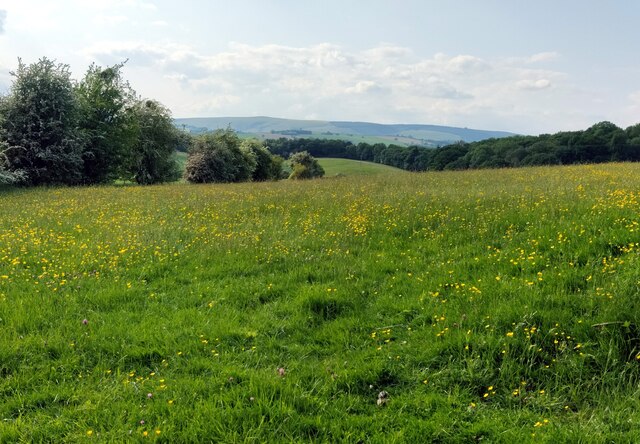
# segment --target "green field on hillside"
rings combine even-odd
[[[341,175],[346,175],[350,176],[355,175],[373,175],[383,173],[402,174],[407,172],[390,166],[374,163],[347,159],[331,158],[318,158],[319,163],[324,168],[326,177]]]
[[[18,189],[2,191],[0,200],[0,442],[639,442],[640,434],[640,164],[613,164],[609,165],[413,174],[381,174],[270,183]]]
[[[296,139],[303,138],[333,140],[342,140],[350,142],[356,145],[360,143],[389,145],[392,144],[405,147],[413,145],[422,145],[422,140],[408,137],[396,136],[371,136],[337,133],[311,133],[313,134],[295,136]],[[239,133],[240,137],[244,139],[257,139],[263,141],[269,139],[279,138],[284,137],[268,133]]]

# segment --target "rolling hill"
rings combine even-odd
[[[441,146],[459,141],[472,142],[492,138],[511,137],[514,133],[434,125],[412,124],[383,124],[364,122],[307,120],[293,120],[261,116],[259,117],[221,117],[183,118],[175,119],[176,125],[195,134],[222,128],[230,127],[242,135],[257,137],[262,139],[284,137],[292,138],[301,137],[331,138],[348,140],[355,143],[361,142],[394,144],[406,146],[410,145]]]
[[[401,174],[406,173],[406,171],[390,166],[365,161],[337,158],[319,158],[318,161],[325,171],[325,177],[340,176],[350,176],[354,175],[359,176],[365,175],[366,176],[386,173]]]

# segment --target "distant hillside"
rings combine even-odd
[[[481,141],[490,138],[501,138],[515,135],[510,132],[481,130],[446,126],[414,124],[381,124],[364,122],[331,121],[309,120],[297,120],[266,117],[231,117],[185,118],[175,119],[176,125],[194,133],[199,133],[222,128],[230,127],[243,135],[248,135],[264,139],[271,138],[327,138],[348,140],[355,143],[360,142],[394,144],[406,146],[411,145],[440,146],[460,141],[469,142]]]
[[[339,175],[345,175],[349,176],[356,175],[372,175],[384,173],[393,173],[397,174],[405,173],[405,171],[394,167],[371,162],[339,158],[318,158],[318,161],[325,171],[326,177],[329,177]]]

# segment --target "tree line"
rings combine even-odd
[[[87,185],[109,183],[119,180],[147,184],[176,181],[182,173],[176,158],[177,151],[189,152],[183,177],[190,182],[227,182],[277,180],[286,177],[283,172],[284,158],[272,154],[257,140],[241,140],[231,128],[195,137],[175,127],[170,111],[156,100],[140,98],[122,76],[123,62],[106,68],[92,64],[79,82],[73,80],[68,66],[43,57],[38,62],[28,65],[19,60],[17,70],[11,73],[13,81],[8,94],[0,97],[0,184],[17,184],[27,186],[50,185]],[[292,170],[291,179],[315,177],[324,174],[314,158],[307,154],[292,156],[289,161]]]
[[[460,142],[437,148],[429,148],[414,146],[406,147],[394,145],[360,143],[356,144],[341,140],[311,139],[272,139],[265,142],[271,152],[285,156],[298,151],[307,151],[312,155],[318,157],[334,157],[368,161],[384,164],[411,171],[431,171],[507,167],[585,163],[597,163],[615,161],[640,161],[640,123],[623,129],[610,122],[600,122],[583,131],[561,132],[536,136],[515,136],[503,138],[493,138],[471,143]]]

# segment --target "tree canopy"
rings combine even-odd
[[[82,129],[85,145],[82,155],[83,165],[83,183],[102,183],[111,181],[119,177],[122,173],[122,167],[125,163],[135,136],[132,107],[136,100],[135,93],[130,86],[123,78],[121,72],[124,62],[111,67],[103,68],[92,64],[83,78],[76,87],[79,110],[79,125]]]
[[[77,101],[68,66],[43,58],[34,64],[26,65],[19,60],[18,69],[10,74],[14,77],[9,96],[2,101],[2,134],[6,148],[3,150],[8,172],[20,173],[25,183],[33,185],[52,184],[74,184],[80,182],[81,176],[83,142],[78,127],[78,114]]]
[[[87,184],[106,183],[117,179],[134,180],[139,183],[146,184],[175,180],[179,175],[175,154],[176,147],[188,145],[188,137],[175,128],[169,110],[157,102],[139,98],[122,76],[123,63],[104,68],[92,64],[80,82],[73,81],[68,66],[43,57],[38,62],[28,65],[19,60],[8,95],[0,98],[0,183],[17,183],[25,185]]]

